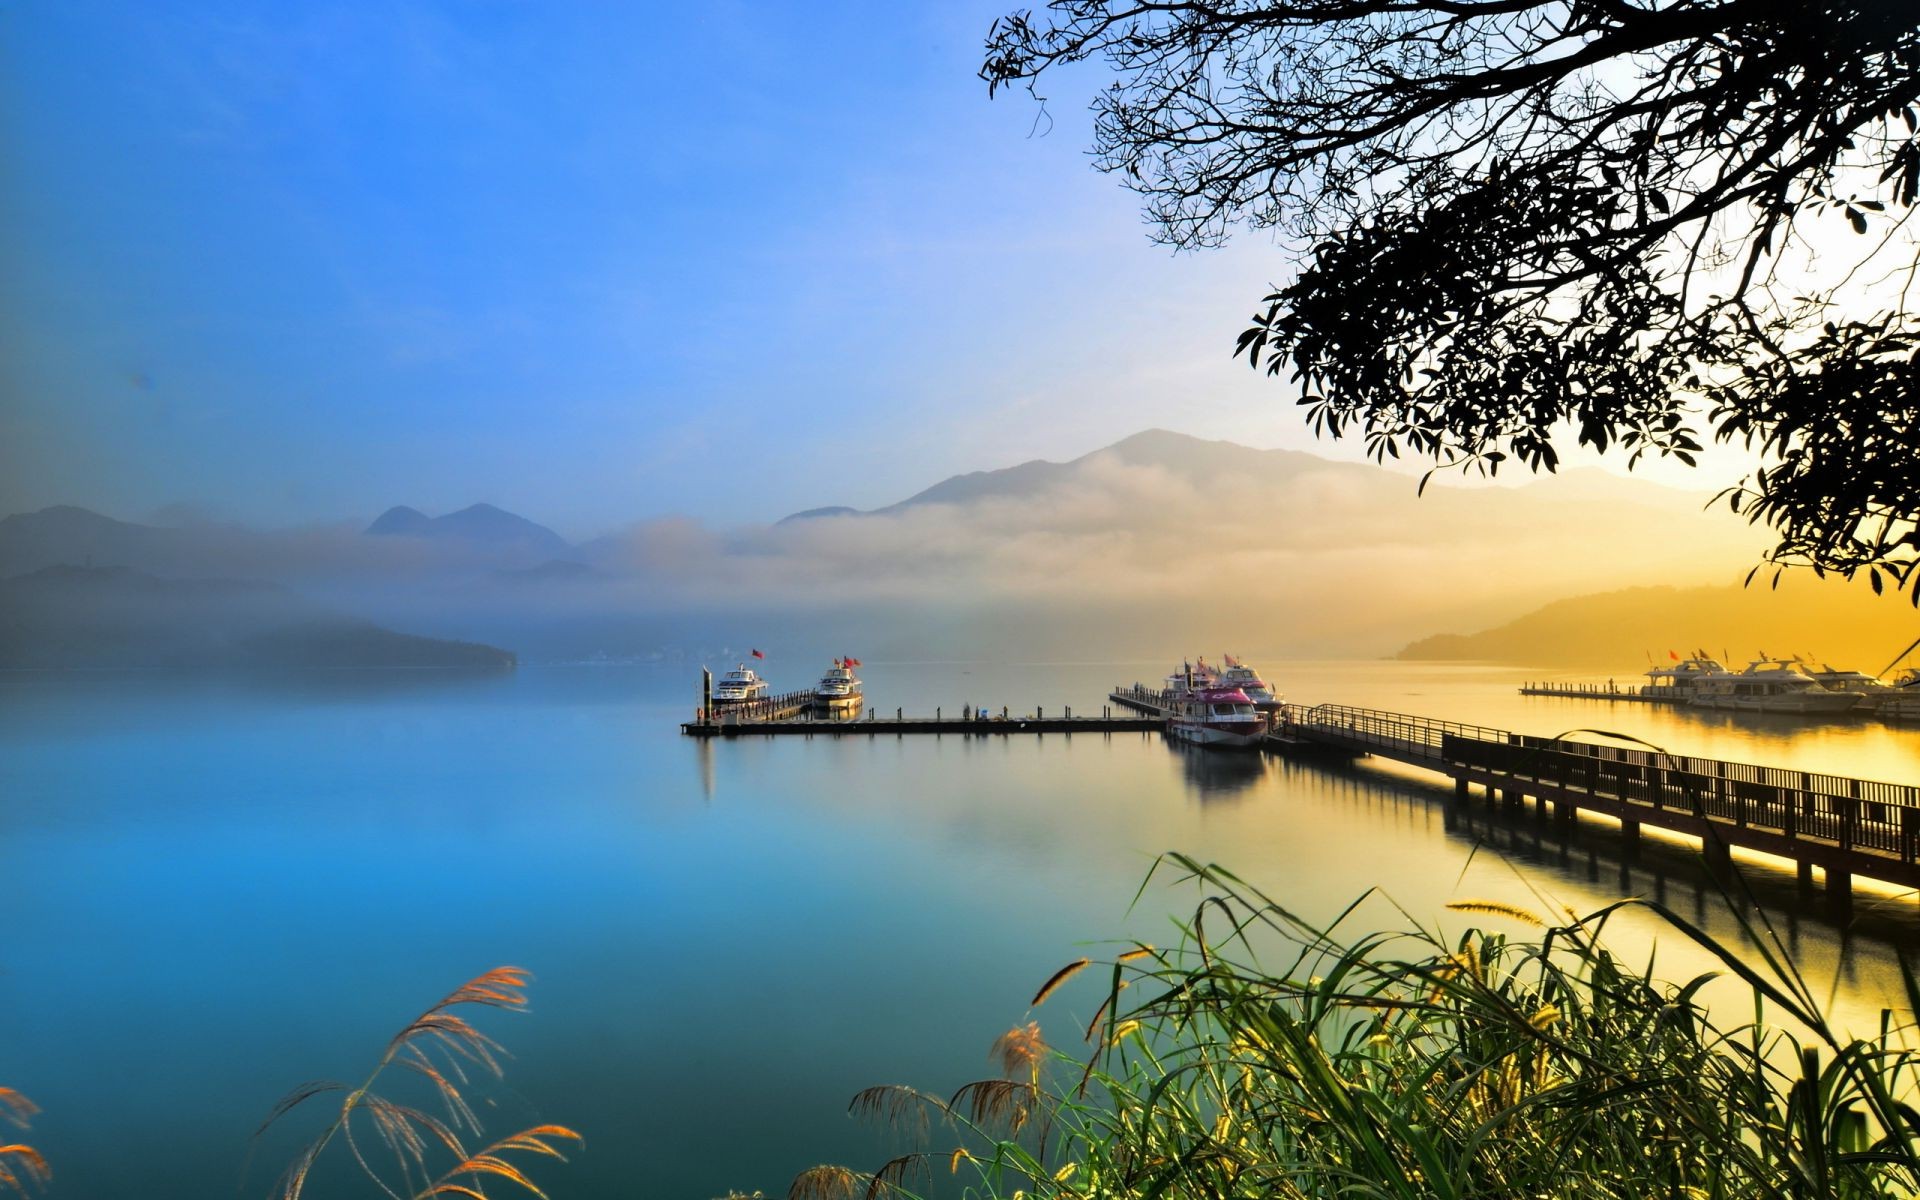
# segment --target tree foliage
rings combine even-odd
[[[1181,249],[1218,245],[1236,225],[1271,230],[1299,253],[1298,272],[1270,293],[1237,344],[1250,363],[1295,378],[1316,433],[1362,437],[1375,457],[1423,456],[1440,465],[1495,472],[1507,460],[1552,471],[1558,440],[1693,463],[1707,436],[1762,451],[1764,465],[1721,496],[1779,536],[1769,558],[1920,590],[1920,320],[1906,310],[1920,250],[1909,224],[1920,192],[1920,6],[1908,0],[1054,0],[1042,14],[1013,13],[993,25],[982,74],[992,88],[1037,86],[1051,70],[1088,58],[1104,59],[1115,75],[1095,100],[1095,162],[1142,195],[1157,238]]]

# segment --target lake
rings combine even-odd
[[[279,1096],[305,1079],[360,1079],[400,1025],[462,981],[499,963],[533,970],[532,1012],[481,1018],[514,1056],[481,1111],[492,1133],[550,1119],[584,1132],[584,1151],[535,1175],[556,1200],[783,1191],[795,1172],[821,1161],[877,1166],[892,1145],[845,1115],[846,1100],[865,1085],[901,1081],[944,1093],[989,1071],[985,1052],[1057,966],[1114,938],[1170,939],[1169,915],[1191,911],[1190,887],[1138,888],[1158,852],[1174,849],[1226,864],[1303,913],[1326,918],[1374,886],[1420,918],[1457,930],[1470,922],[1443,905],[1465,897],[1589,907],[1641,893],[1726,929],[1686,850],[1652,842],[1629,871],[1600,827],[1562,845],[1530,821],[1475,816],[1449,832],[1438,778],[1380,764],[1314,765],[1180,748],[1153,736],[748,738],[703,744],[677,734],[697,701],[697,672],[643,667],[532,667],[479,679],[402,673],[236,681],[114,674],[0,677],[0,1079],[42,1106],[29,1139],[52,1159],[58,1198],[265,1196],[321,1110],[262,1140],[244,1177],[249,1137]],[[1857,718],[1820,724],[1516,695],[1540,671],[1386,663],[1261,663],[1288,699],[1375,706],[1549,735],[1584,727],[1629,733],[1666,749],[1903,782],[1920,781],[1920,731]],[[968,704],[1097,712],[1111,684],[1160,678],[1170,664],[869,663],[862,670],[870,705],[925,714]],[[1796,906],[1790,872],[1751,866],[1756,887],[1844,1017],[1861,1028],[1900,994],[1893,948],[1920,941],[1920,908],[1911,896],[1863,892],[1858,932],[1840,930]],[[1055,1042],[1072,1045],[1104,986],[1090,971],[1037,1011]],[[309,1195],[367,1195],[346,1157],[328,1155]],[[809,685],[822,666],[774,663],[775,687]],[[1656,926],[1642,917],[1617,931],[1628,949],[1646,950]],[[1699,962],[1667,938],[1659,950],[1674,975]],[[1396,918],[1376,903],[1362,916],[1383,925]]]

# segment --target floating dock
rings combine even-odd
[[[1071,733],[1159,732],[1165,723],[1161,720],[1135,716],[992,716],[972,719],[935,717],[875,716],[843,719],[803,718],[756,721],[733,721],[723,715],[717,720],[683,722],[682,734],[697,737],[780,736],[828,736],[832,737],[921,734],[948,734],[986,736],[1023,734]]]
[[[1622,688],[1609,684],[1574,684],[1531,682],[1522,685],[1519,690],[1520,695],[1562,697],[1595,700],[1665,704],[1682,704],[1687,701],[1684,696],[1674,694],[1673,689],[1654,689],[1643,686]]]

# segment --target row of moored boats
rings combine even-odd
[[[861,665],[860,660],[850,657],[834,658],[831,666],[811,692],[811,706],[815,711],[830,716],[844,716],[860,712],[864,704],[863,684],[852,669]],[[770,698],[770,685],[755,671],[743,663],[719,677],[713,692],[712,703],[716,710],[735,708]]]
[[[1229,654],[1222,665],[1214,666],[1199,658],[1166,677],[1165,697],[1169,735],[1177,739],[1198,745],[1225,748],[1257,748],[1279,718],[1283,708],[1282,698],[1261,678],[1258,671]]]
[[[1920,719],[1920,669],[1906,669],[1889,683],[1857,671],[1840,670],[1800,658],[1788,659],[1762,656],[1737,673],[1699,651],[1693,656],[1647,671],[1650,682],[1640,694],[1704,708],[1805,715],[1859,712],[1897,719]]]

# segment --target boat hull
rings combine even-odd
[[[1696,696],[1691,702],[1694,706],[1722,710],[1773,713],[1795,715],[1838,714],[1854,711],[1859,705],[1860,697],[1853,693],[1813,692],[1799,694],[1763,696],[1711,695]]]
[[[1224,749],[1257,749],[1266,734],[1265,722],[1213,722],[1174,718],[1169,723],[1169,735],[1178,740],[1205,747]]]

